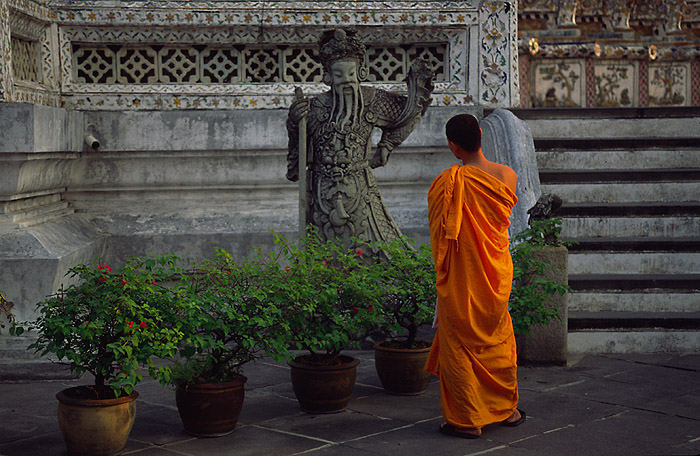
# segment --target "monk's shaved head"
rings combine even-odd
[[[481,130],[478,122],[476,118],[469,114],[460,114],[451,118],[447,123],[445,128],[447,139],[461,147],[465,151],[469,153],[473,153],[477,151],[481,148]]]

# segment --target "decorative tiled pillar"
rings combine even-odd
[[[649,104],[649,75],[648,71],[649,67],[649,63],[648,60],[641,60],[639,68],[639,107],[647,107]]]
[[[592,58],[585,58],[585,72],[586,76],[585,81],[585,94],[586,106],[591,107],[595,106],[595,75],[594,62]]]
[[[0,0],[0,102],[6,102],[11,100],[12,79],[11,74],[11,68],[10,38],[9,15],[8,0]]]
[[[691,95],[692,93],[691,102],[691,106],[700,106],[700,61],[696,60],[691,63]]]
[[[519,105],[518,57],[517,44],[517,8],[513,1],[491,1],[481,1],[479,11],[480,37],[479,54],[479,104],[496,107],[507,107]]]
[[[531,108],[532,104],[530,96],[530,56],[527,54],[521,54],[519,57],[519,66],[520,88],[520,108]]]

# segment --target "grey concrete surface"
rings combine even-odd
[[[369,351],[351,352],[361,359],[353,398],[345,412],[328,415],[309,415],[300,411],[291,389],[288,366],[265,360],[256,362],[245,369],[248,380],[244,405],[239,424],[232,434],[221,438],[197,439],[184,434],[176,409],[174,393],[149,379],[138,385],[137,418],[123,455],[144,455],[309,455],[316,456],[427,455],[443,456],[510,455],[697,455],[700,451],[700,353],[680,355],[588,355],[570,362],[568,367],[520,367],[518,373],[520,388],[520,407],[528,412],[528,421],[518,428],[489,425],[479,440],[466,440],[440,435],[437,430],[441,420],[438,383],[435,379],[423,395],[408,397],[386,395],[381,388],[373,366],[373,353]],[[0,456],[63,455],[65,451],[56,420],[56,392],[65,387],[90,381],[88,380],[0,383]]]

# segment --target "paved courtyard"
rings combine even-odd
[[[311,456],[429,455],[433,456],[500,455],[700,455],[700,354],[672,355],[590,355],[571,361],[569,367],[519,367],[521,406],[528,414],[528,421],[516,429],[496,425],[485,428],[481,440],[467,440],[444,436],[437,432],[440,423],[439,384],[434,380],[425,394],[413,397],[391,396],[383,392],[375,372],[372,351],[351,352],[361,359],[354,396],[346,412],[328,415],[310,415],[300,412],[291,387],[288,366],[268,361],[258,361],[245,369],[248,380],[244,405],[238,428],[231,434],[222,438],[196,439],[184,433],[176,410],[174,393],[149,379],[138,385],[137,418],[124,454],[141,456],[210,455],[288,455],[307,454]],[[56,420],[56,392],[64,387],[79,384],[79,380],[0,383],[0,455],[64,455],[65,451]]]

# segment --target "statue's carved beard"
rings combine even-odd
[[[362,107],[362,95],[360,89],[359,84],[343,84],[333,87],[333,102],[331,120],[336,124],[339,129],[343,130],[347,127],[349,127],[358,122]],[[346,88],[351,90],[345,90]]]

